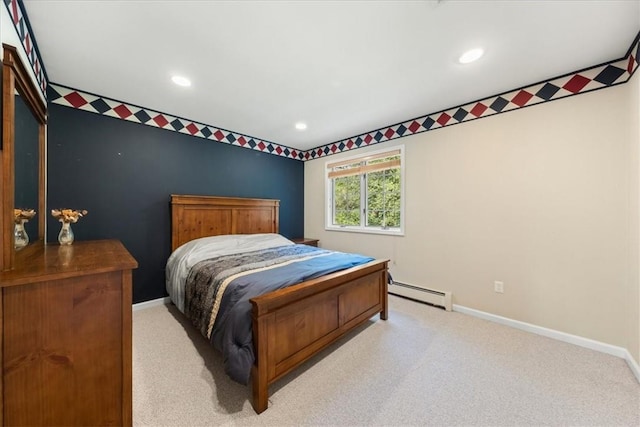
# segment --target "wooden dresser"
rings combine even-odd
[[[16,253],[15,269],[0,272],[0,308],[2,380],[0,384],[0,425],[95,425],[132,426],[132,328],[131,324],[132,296],[131,270],[137,267],[137,263],[120,242],[115,240],[79,241],[70,246],[33,244]]]

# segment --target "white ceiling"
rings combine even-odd
[[[588,67],[623,57],[640,29],[640,0],[438,1],[139,1],[23,0],[50,81],[137,105],[299,149],[308,149]],[[482,46],[487,53],[477,62],[464,66],[456,62],[465,49]],[[190,88],[180,88],[169,81],[173,73],[187,76],[193,83]],[[308,123],[307,131],[297,131],[293,125],[300,120]]]

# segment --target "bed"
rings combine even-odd
[[[377,314],[383,320],[387,319],[387,285],[388,277],[386,260],[371,260],[359,265],[331,273],[250,298],[250,320],[253,360],[250,369],[250,382],[252,386],[252,406],[258,414],[268,408],[268,386],[282,377],[347,333]],[[171,195],[171,206],[172,252],[181,247],[186,243],[212,236],[243,235],[267,235],[279,232],[279,200],[205,196]],[[307,251],[300,245],[296,245],[295,252]],[[178,298],[170,295],[174,303]]]

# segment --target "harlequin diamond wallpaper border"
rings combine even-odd
[[[125,120],[210,140],[220,143],[224,143],[302,161],[304,152],[289,147],[220,128],[200,123],[168,114],[163,113],[70,88],[53,83],[49,87],[50,102],[61,105],[119,119]]]
[[[305,151],[301,151],[282,145],[185,119],[51,83],[51,102],[61,105],[190,135],[298,160],[306,161],[381,143],[399,138],[446,127],[568,97],[606,88],[627,82],[638,68],[640,52],[639,33],[625,57],[620,59],[567,74],[520,88],[412,119]]]
[[[29,23],[20,1],[16,0],[3,0],[16,31],[21,41],[23,47],[29,60],[30,65],[38,82],[39,88],[46,101],[47,97],[47,87],[48,83],[45,69],[38,50],[37,45],[31,31]]]
[[[626,83],[638,68],[640,52],[639,33],[624,58],[596,66],[486,98],[409,120],[315,148],[305,152],[304,159],[309,160],[424,132],[470,121],[571,96]]]
[[[324,145],[305,151],[298,150],[279,144],[167,114],[51,83],[49,87],[53,96],[51,102],[65,106],[189,135],[302,161],[315,159],[433,130],[458,124],[609,87],[627,82],[636,71],[640,62],[640,31],[623,58],[570,73],[520,88],[412,119]],[[29,59],[46,100],[48,84],[45,71],[37,49],[37,45],[30,31],[30,25],[19,0],[3,0]]]

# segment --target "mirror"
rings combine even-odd
[[[38,209],[39,203],[39,140],[38,136],[39,124],[20,95],[15,93],[15,127],[14,136],[15,140],[14,157],[14,207],[20,209],[34,209],[38,211],[37,215],[44,214]],[[38,215],[23,225],[31,241],[37,240],[39,235],[38,225]]]
[[[43,240],[46,214],[44,203],[44,148],[46,116],[46,107],[37,88],[21,60],[15,47],[3,44],[2,91],[3,95],[2,106],[3,125],[2,130],[2,192],[2,255],[0,259],[2,270],[13,269],[15,259],[14,238],[14,208],[37,210],[37,216],[24,225],[31,243]]]

